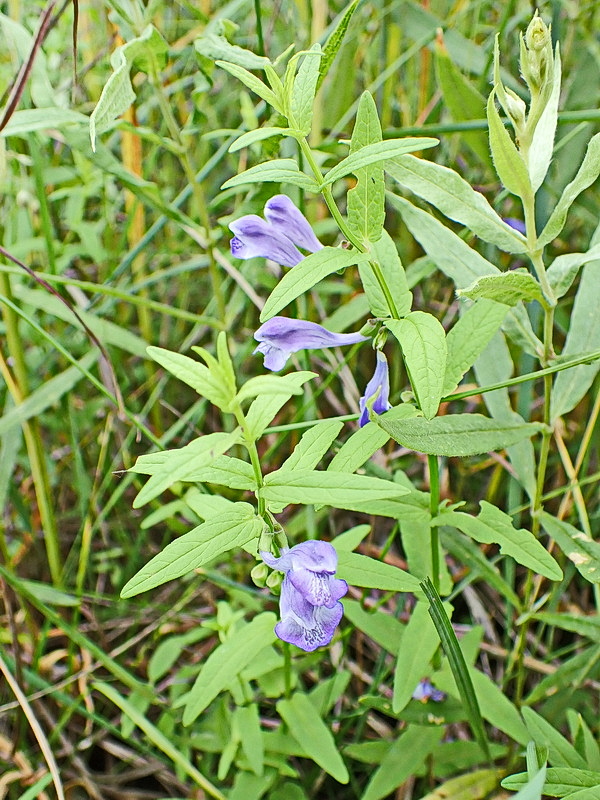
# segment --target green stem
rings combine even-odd
[[[432,519],[438,514],[440,499],[439,468],[438,456],[428,455],[428,463],[430,479],[430,512]],[[432,573],[432,583],[439,594],[439,577],[440,573],[439,550],[439,528],[432,525],[430,537]]]
[[[36,419],[24,421],[22,425],[42,527],[50,574],[53,584],[58,587],[62,581],[62,566],[58,530],[52,504],[52,496],[44,449],[41,439],[41,432]],[[22,404],[28,394],[28,378],[21,338],[18,331],[18,318],[9,305],[3,304],[2,316],[5,323],[7,347],[14,364],[14,378],[3,358],[0,355],[0,370],[16,405]],[[0,291],[10,302],[12,294],[8,276],[0,273]]]
[[[352,233],[338,208],[332,193],[331,185],[322,186],[321,192],[331,214],[345,238],[354,248],[363,253],[368,253],[367,247]],[[384,294],[391,316],[396,319],[400,318],[398,311],[386,281],[377,262],[369,260],[370,265]],[[312,151],[306,139],[299,139],[301,150],[317,181],[322,184],[323,176],[313,156]]]

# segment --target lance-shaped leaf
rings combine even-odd
[[[148,65],[153,63],[165,64],[168,47],[165,40],[154,26],[148,25],[140,35],[115,50],[111,57],[111,65],[114,71],[105,84],[98,102],[90,117],[89,124],[91,144],[94,151],[96,142],[96,135],[108,129],[114,120],[128,109],[135,100],[135,95],[131,82],[130,72],[134,65],[143,70],[148,69]]]
[[[552,797],[566,797],[578,800],[594,800],[597,795],[597,790],[600,785],[600,772],[582,769],[559,767],[547,769],[539,787],[540,793]],[[509,775],[502,782],[502,787],[512,791],[517,791],[521,793],[526,786],[530,785],[530,778],[527,772]]]
[[[256,657],[262,650],[272,644],[275,639],[274,628],[276,617],[272,612],[263,612],[239,629],[228,639],[211,652],[201,669],[191,690],[176,702],[179,707],[185,703],[182,723],[187,726],[195,720],[221,692],[231,685],[236,678]]]
[[[329,71],[332,64],[341,46],[355,11],[360,0],[353,0],[344,11],[335,27],[330,34],[323,48],[323,56],[320,63],[319,74],[317,85],[318,90]]]
[[[264,485],[258,492],[267,502],[280,506],[292,503],[311,504],[321,504],[351,510],[362,510],[372,502],[388,498],[396,498],[408,494],[409,490],[391,481],[359,475],[331,471],[291,470],[274,471],[266,476]]]
[[[182,448],[158,453],[140,456],[130,471],[152,475],[134,500],[133,507],[138,508],[149,502],[178,481],[188,481],[197,480],[197,471],[210,465],[212,461],[222,455],[241,439],[241,432],[239,428],[231,433],[218,432],[202,436]]]
[[[558,236],[565,224],[569,209],[579,194],[595,182],[600,174],[600,133],[597,133],[590,141],[583,161],[574,179],[566,186],[537,242],[537,246],[541,248]]]
[[[457,294],[473,300],[485,298],[510,306],[515,306],[520,300],[527,301],[536,300],[546,308],[547,304],[538,281],[529,273],[524,270],[517,270],[497,275],[484,276],[478,279],[469,287],[457,290]]]
[[[236,152],[243,148],[255,143],[261,141],[277,136],[290,136],[296,138],[301,137],[301,132],[295,129],[271,126],[259,128],[247,132],[238,137],[230,146],[228,152]]]
[[[311,127],[312,111],[319,71],[320,62],[322,55],[320,45],[316,43],[304,56],[293,85],[290,103],[290,123],[299,129],[303,135],[308,135]]]
[[[527,247],[526,241],[523,236],[501,219],[481,193],[475,190],[455,171],[439,164],[409,155],[405,155],[386,163],[386,171],[400,184],[436,207],[449,218],[466,226],[474,233],[485,241],[495,244],[503,250],[513,253],[525,252]]]
[[[314,178],[301,171],[294,159],[276,159],[256,165],[231,178],[222,185],[222,190],[248,184],[269,182],[286,183],[294,185],[311,192],[319,192],[319,187]]]
[[[325,247],[317,252],[310,255],[304,259],[283,277],[266,302],[259,319],[263,322],[276,314],[287,305],[324,278],[336,271],[367,260],[369,256],[356,250],[347,250],[331,247]]]
[[[339,782],[345,785],[349,780],[348,771],[339,752],[332,734],[321,718],[315,706],[305,694],[296,691],[290,699],[280,700],[277,704],[277,710],[287,725],[292,736],[296,738],[308,757]]]
[[[596,260],[600,260],[600,244],[597,244],[584,253],[570,253],[559,256],[551,263],[547,270],[547,275],[548,281],[553,290],[556,297],[560,298],[565,295],[573,283],[581,267],[588,262]]]
[[[471,368],[501,325],[508,311],[506,305],[482,298],[465,311],[446,336],[447,352],[447,360],[442,390],[442,396],[447,395],[457,387],[464,374]]]
[[[557,42],[553,67],[552,88],[544,109],[535,127],[528,156],[528,168],[533,191],[535,193],[541,185],[546,175],[551,161],[558,116],[558,107],[561,84],[561,64],[559,46]]]
[[[381,162],[356,170],[357,185],[348,192],[347,199],[348,228],[364,243],[375,242],[380,238],[383,228],[385,216],[385,191],[383,167]],[[350,155],[356,153],[368,145],[381,141],[382,137],[381,126],[373,97],[369,92],[365,91],[360,100],[350,146]]]
[[[600,544],[567,522],[560,520],[545,512],[541,512],[540,517],[543,528],[558,545],[563,552],[573,563],[584,578],[593,583],[600,583]]]
[[[151,346],[146,349],[149,356],[177,378],[193,388],[201,395],[207,398],[213,404],[224,410],[228,408],[235,394],[232,390],[229,382],[221,370],[214,370],[187,356],[161,348]]]
[[[373,164],[385,161],[407,153],[413,152],[433,147],[439,143],[437,139],[429,138],[415,138],[407,137],[402,139],[390,139],[365,146],[348,156],[327,172],[323,179],[322,186],[326,186],[350,174],[355,174],[355,170],[367,167]]]
[[[412,303],[412,294],[408,286],[407,278],[394,241],[387,231],[383,228],[377,241],[369,243],[369,249],[373,256],[372,261],[359,263],[358,268],[360,277],[369,305],[372,314],[377,317],[386,317],[392,315],[392,310],[378,278],[372,262],[377,262],[379,270],[388,289],[398,317],[406,315],[410,310]]]
[[[262,81],[241,65],[224,60],[217,60],[216,64],[237,78],[252,91],[264,100],[278,112],[283,114],[283,108],[275,93]],[[257,67],[250,67],[253,69]]]
[[[168,545],[127,582],[121,593],[122,598],[130,597],[184,575],[202,566],[228,550],[241,546],[255,538],[259,537],[263,529],[264,522],[256,516],[251,505],[244,503],[237,503],[234,511],[222,513],[217,519],[204,522]]]
[[[494,543],[499,545],[501,553],[512,557],[518,563],[552,580],[562,580],[562,571],[556,561],[529,530],[514,528],[511,517],[486,501],[480,501],[480,514],[476,517],[457,511],[445,511],[432,521],[433,525],[448,525],[453,526],[477,541],[484,543]]]
[[[495,90],[493,89],[489,97],[487,105],[487,115],[489,127],[490,147],[495,168],[501,181],[508,191],[523,199],[532,197],[532,188],[527,168],[516,146],[502,122],[495,105]]]
[[[436,417],[430,420],[420,418],[401,420],[388,419],[388,413],[375,418],[375,422],[400,444],[418,452],[451,457],[473,455],[505,448],[517,442],[530,437],[544,428],[541,423],[528,423],[507,420],[499,421],[476,414],[459,414]]]
[[[316,424],[305,432],[291,454],[283,463],[281,468],[287,470],[313,470],[331,446],[343,427],[343,422],[336,420],[326,420]]]
[[[301,387],[308,381],[318,376],[315,372],[302,371],[282,376],[278,376],[280,381],[284,381],[288,388],[286,393],[267,394],[258,396],[252,403],[246,415],[247,429],[248,436],[253,439],[259,438],[281,408],[293,395],[301,394]]]
[[[409,201],[388,192],[388,198],[392,206],[397,209],[409,230],[438,268],[454,281],[458,288],[466,287],[479,277],[486,275],[499,273],[498,268],[465,243],[456,233],[445,226],[429,213],[412,205]]]
[[[426,418],[431,419],[437,412],[442,395],[447,355],[445,333],[441,324],[433,315],[419,311],[409,313],[403,320],[388,320],[385,324],[399,342],[412,387],[420,407]]]
[[[391,565],[360,554],[345,551],[340,549],[338,553],[338,567],[336,573],[337,577],[344,579],[348,584],[368,588],[375,588],[383,591],[414,592],[419,590],[419,581],[407,572]]]

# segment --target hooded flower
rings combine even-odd
[[[288,549],[283,549],[280,558],[264,551],[259,552],[266,565],[286,574],[281,587],[280,606],[281,620],[274,628],[279,638],[309,652],[330,643],[343,612],[343,607],[339,600],[346,594],[348,587],[346,581],[335,578],[338,554],[329,542],[310,540]]]
[[[381,351],[377,350],[377,365],[373,376],[367,385],[363,397],[360,398],[359,405],[361,412],[359,423],[360,428],[369,423],[369,413],[367,402],[379,389],[379,393],[373,404],[373,409],[377,414],[381,414],[390,409],[391,405],[389,402],[389,374],[388,363],[385,355]]]
[[[246,259],[258,256],[270,259],[284,266],[293,267],[304,258],[298,247],[311,252],[319,250],[322,246],[305,217],[286,195],[276,195],[267,202],[264,209],[265,219],[256,215],[245,215],[228,226],[235,235],[230,244],[232,255],[238,258]]]
[[[368,338],[358,333],[333,333],[317,323],[303,320],[297,320],[276,316],[267,321],[255,332],[254,337],[259,343],[254,352],[260,352],[264,354],[264,364],[267,369],[274,371],[278,371],[282,369],[291,354],[303,349],[318,349],[329,347],[352,344],[364,341]]]

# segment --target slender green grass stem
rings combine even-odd
[[[428,455],[428,464],[430,480],[430,513],[432,518],[436,517],[438,512],[440,499],[439,467],[438,457],[433,455]],[[440,579],[439,542],[439,528],[432,525],[430,535],[432,583],[439,594]]]
[[[40,517],[51,579],[55,586],[60,586],[62,582],[62,570],[58,530],[52,504],[52,494],[40,428],[36,420],[27,420],[22,425]],[[18,330],[18,316],[9,304],[3,303],[2,314],[5,326],[7,347],[14,365],[14,379],[4,359],[0,357],[0,369],[17,406],[28,396],[28,386],[27,371],[21,337]],[[12,294],[9,277],[2,273],[0,277],[0,292],[11,303]]]

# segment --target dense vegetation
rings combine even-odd
[[[599,4],[556,0],[536,10],[525,2],[378,0],[353,2],[92,0],[84,4],[9,0],[1,5],[0,228],[0,400],[0,593],[0,798],[226,798],[233,800],[504,798],[598,800],[600,780],[600,544],[599,448],[600,284]],[[279,594],[293,598],[287,547],[314,540],[330,559],[347,588],[343,619],[319,649],[282,642],[274,633]],[[285,264],[293,207],[276,223],[264,222],[286,194],[308,219],[323,249],[301,240],[298,264]],[[283,376],[268,372],[253,334],[282,314],[288,322]],[[333,338],[317,346],[297,320],[322,324]]]

